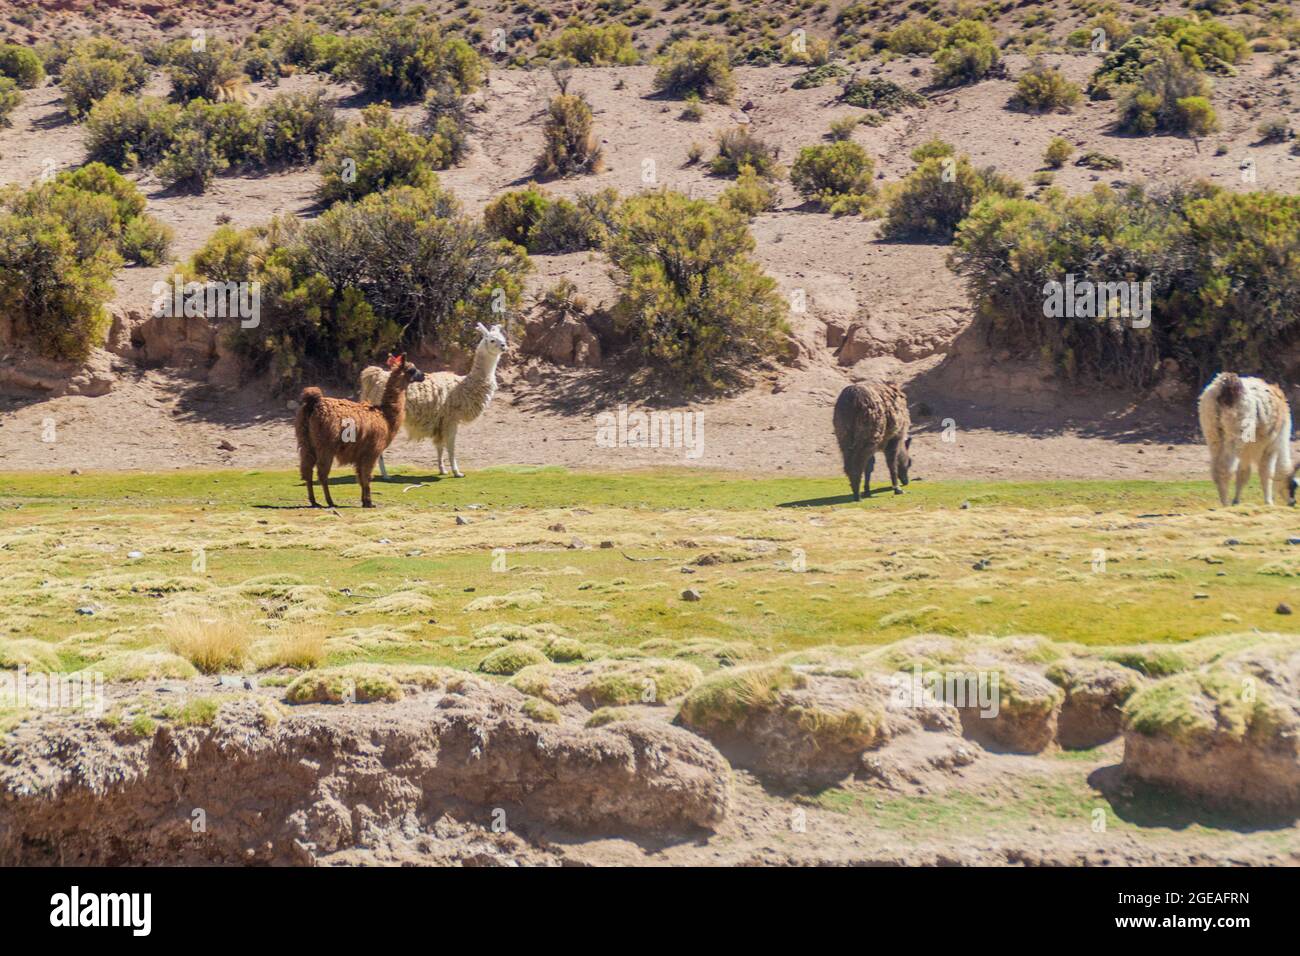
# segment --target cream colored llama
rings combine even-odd
[[[1278,387],[1255,377],[1245,377],[1229,372],[1217,375],[1201,394],[1198,405],[1201,429],[1210,450],[1212,475],[1222,504],[1227,506],[1230,480],[1235,472],[1235,489],[1231,504],[1240,504],[1241,493],[1249,479],[1252,465],[1258,468],[1266,505],[1274,503],[1274,485],[1287,488],[1289,504],[1295,505],[1296,482],[1290,447],[1292,419],[1286,398]]]
[[[472,422],[479,417],[496,392],[495,372],[500,358],[508,347],[503,327],[496,325],[488,328],[479,323],[476,327],[481,337],[469,373],[463,377],[450,372],[431,373],[407,389],[404,427],[407,437],[414,441],[431,438],[437,451],[439,475],[448,474],[442,461],[445,447],[453,477],[463,477],[456,455],[456,439],[458,426]],[[369,366],[362,371],[359,385],[361,401],[371,404],[379,404],[389,373],[379,366]],[[386,465],[381,454],[379,461],[381,476],[387,477]]]

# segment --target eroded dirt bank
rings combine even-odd
[[[1293,679],[1292,641],[1273,639],[1242,654],[1240,639],[1197,643],[1208,659],[1169,679],[1149,680],[1114,662],[1074,660],[1045,668],[1032,663],[1042,644],[1019,638],[971,649],[950,638],[926,637],[862,653],[845,648],[726,670],[672,693],[681,701],[597,708],[588,689],[644,674],[646,661],[536,670],[514,686],[443,668],[332,668],[302,676],[287,690],[215,678],[110,686],[104,715],[33,712],[0,745],[0,865],[274,864],[914,864],[1210,864],[1293,865],[1300,863],[1293,706],[1278,695]],[[1002,684],[998,717],[981,721],[977,706],[899,704],[899,684],[882,673],[904,657],[996,671]],[[1238,767],[1267,761],[1271,775],[1209,786],[1195,755],[1231,751]],[[1259,693],[1243,711],[1223,691],[1230,676],[1255,677]]]
[[[6,767],[6,810],[0,830],[0,857],[5,864],[310,863],[342,850],[363,848],[374,862],[425,854],[429,863],[445,858],[470,861],[478,854],[521,862],[539,862],[546,854],[509,836],[506,828],[542,823],[588,832],[677,831],[716,825],[727,813],[729,781],[724,762],[707,742],[666,724],[631,723],[588,732],[539,724],[509,711],[489,686],[476,684],[473,693],[424,694],[390,706],[339,708],[284,715],[264,700],[243,699],[224,706],[210,727],[185,729],[165,725],[151,736],[129,741],[88,719],[22,739],[7,751],[21,762]]]

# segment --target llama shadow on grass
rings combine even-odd
[[[783,502],[776,506],[782,508],[821,507],[834,505],[863,503],[854,499],[851,493],[846,494]],[[866,498],[879,494],[881,490],[873,490]],[[886,486],[885,491],[889,490]]]
[[[425,475],[401,474],[391,474],[386,478],[377,473],[372,476],[372,481],[377,483],[382,482],[391,485],[412,485],[430,484],[445,480],[451,480],[453,476],[433,474]],[[339,471],[330,474],[329,485],[331,489],[342,486],[354,486],[358,484],[355,472],[340,470],[349,467],[336,465]],[[304,483],[299,485],[305,488]],[[315,481],[318,486],[320,481]]]
[[[391,473],[387,476],[375,475],[373,479],[376,482],[383,482],[389,484],[404,484],[414,486],[432,484],[447,480],[454,480],[452,475],[448,474],[444,475],[436,474],[421,475],[415,474],[399,474]],[[331,475],[331,487],[335,483]]]
[[[315,510],[326,511],[333,510],[326,506],[322,506],[315,508],[304,500],[304,503],[295,505],[265,504],[253,504],[249,507],[256,510],[303,510],[310,511]]]

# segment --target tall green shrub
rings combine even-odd
[[[724,43],[715,40],[680,40],[671,46],[657,62],[658,66],[653,82],[655,90],[680,98],[692,93],[704,98],[726,103],[735,95],[736,85],[731,73],[729,52]]]
[[[864,148],[852,141],[842,141],[803,148],[791,169],[791,181],[801,196],[825,209],[849,211],[848,206],[859,204],[875,195],[874,176],[874,164]]]
[[[692,200],[675,191],[642,195],[626,201],[618,214],[616,228],[606,250],[621,273],[622,294],[616,308],[616,318],[645,363],[664,377],[692,388],[716,388],[735,380],[746,365],[777,350],[785,326],[786,306],[774,282],[751,257],[755,245],[743,214],[703,200]]]
[[[172,85],[172,97],[182,104],[200,98],[211,102],[236,98],[244,79],[243,71],[235,57],[235,51],[231,44],[219,38],[207,38],[203,42],[187,39],[175,41],[166,51],[166,69]]]
[[[918,166],[892,193],[882,232],[890,238],[942,240],[950,239],[957,227],[978,200],[988,195],[1018,196],[1022,192],[1020,186],[990,168],[976,170],[967,156],[931,156],[924,159]]]
[[[34,50],[14,44],[5,43],[0,45],[0,76],[11,79],[21,88],[28,89],[38,86],[44,81],[45,71],[40,57]]]
[[[347,127],[324,148],[322,163],[322,182],[317,195],[326,203],[355,199],[396,186],[427,186],[437,184],[434,169],[445,167],[443,153],[438,143],[413,131],[385,105],[378,104],[365,108],[361,121]]]
[[[599,171],[603,153],[594,135],[592,110],[585,99],[579,95],[560,94],[551,100],[543,130],[544,142],[543,152],[536,161],[535,169],[538,174],[545,177],[567,176]]]
[[[219,229],[188,267],[196,278],[261,282],[261,321],[257,329],[234,329],[232,343],[251,374],[269,372],[279,388],[292,389],[305,378],[352,382],[359,369],[390,349],[472,342],[475,322],[505,323],[520,301],[528,260],[522,250],[491,237],[481,225],[463,214],[454,198],[436,188],[398,187],[351,202],[338,203],[315,220],[280,219],[251,234]]]
[[[112,274],[123,263],[117,247],[127,216],[142,210],[145,202],[133,185],[104,166],[89,166],[26,190],[10,186],[0,196],[0,308],[9,319],[16,341],[51,359],[82,361],[94,347],[102,343],[109,319],[104,307],[112,294]]]
[[[70,115],[78,119],[85,117],[96,103],[112,92],[131,94],[141,89],[149,76],[149,68],[140,54],[109,38],[95,38],[80,42],[63,66],[59,79],[60,86],[64,92],[64,104]]]
[[[1119,97],[1117,124],[1122,131],[1138,134],[1165,132],[1185,132],[1203,136],[1215,128],[1217,121],[1209,101],[1211,85],[1208,79],[1193,67],[1188,65],[1180,53],[1167,41],[1160,41],[1142,54],[1141,71],[1135,83],[1123,88]]]
[[[1135,188],[1119,193],[1102,186],[1085,196],[1066,196],[1051,190],[1042,201],[988,198],[976,205],[957,233],[951,263],[964,278],[992,344],[1025,356],[1048,356],[1064,376],[1142,386],[1154,382],[1162,359],[1176,359],[1189,381],[1202,381],[1223,368],[1275,376],[1284,374],[1283,355],[1300,337],[1300,197],[1265,193],[1234,193],[1203,185],[1154,195]],[[1100,283],[1150,283],[1150,325],[1116,314],[1062,318],[1044,314],[1045,284],[1064,281],[1067,276]]]
[[[21,103],[22,95],[15,81],[7,77],[0,77],[0,127],[9,128],[12,124],[11,114]]]
[[[344,58],[343,72],[368,93],[395,103],[419,100],[429,91],[440,85],[447,85],[459,93],[470,93],[480,85],[484,76],[484,68],[479,57],[470,45],[460,38],[447,38],[436,28],[405,16],[384,21],[372,31],[349,40]]]
[[[1043,112],[1052,111],[1069,112],[1082,97],[1078,86],[1067,79],[1059,69],[1047,66],[1042,60],[1035,60],[1028,69],[1017,79],[1017,89],[1010,102],[1012,108],[1032,112]]]
[[[961,20],[944,31],[941,43],[935,52],[932,80],[936,86],[951,87],[975,82],[995,73],[1001,64],[994,30],[981,21]]]
[[[634,65],[640,59],[632,40],[632,32],[628,26],[618,23],[599,25],[588,25],[575,18],[570,20],[549,45],[555,56],[586,66]]]
[[[86,149],[88,159],[105,163],[119,169],[152,165],[162,158],[174,140],[181,121],[181,108],[154,97],[135,97],[115,91],[107,94],[92,107],[86,120]]]

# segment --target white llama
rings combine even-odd
[[[1229,504],[1229,484],[1234,472],[1236,481],[1232,504],[1240,503],[1241,493],[1250,476],[1252,465],[1258,468],[1266,505],[1274,503],[1274,485],[1287,488],[1289,504],[1295,505],[1296,482],[1290,447],[1292,420],[1287,401],[1280,388],[1261,379],[1228,372],[1217,375],[1201,394],[1198,404],[1201,429],[1210,450],[1212,474],[1222,505]]]
[[[500,358],[507,348],[505,333],[500,324],[487,328],[480,323],[475,327],[481,336],[469,373],[463,377],[451,372],[427,373],[422,381],[411,383],[406,392],[405,433],[412,440],[431,438],[437,451],[439,474],[446,475],[442,453],[446,447],[453,477],[463,477],[456,455],[456,438],[458,426],[472,422],[479,417],[496,392],[495,372]],[[388,371],[376,365],[362,370],[359,386],[361,401],[377,405],[383,394],[388,376]],[[388,477],[382,454],[379,459],[381,476]]]

